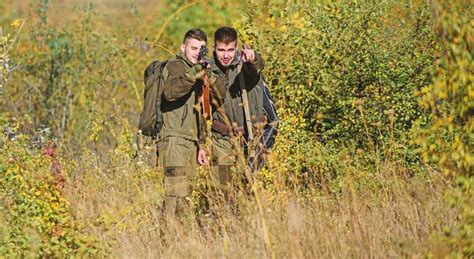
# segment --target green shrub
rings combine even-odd
[[[305,119],[304,130],[313,134],[319,142],[341,149],[344,146],[354,146],[386,154],[391,140],[407,146],[409,138],[409,131],[414,121],[424,116],[415,92],[431,83],[435,46],[433,39],[430,11],[427,5],[413,6],[411,10],[401,5],[386,3],[360,3],[352,2],[320,5],[314,4],[285,4],[277,5],[264,12],[258,6],[251,9],[243,23],[238,25],[245,40],[255,44],[266,59],[266,79],[270,82],[278,104],[292,114]],[[409,159],[415,159],[411,153]]]
[[[0,172],[1,176],[0,181],[0,220],[1,224],[0,231],[0,255],[16,257],[67,257],[77,255],[98,255],[104,252],[97,239],[84,233],[79,222],[76,222],[70,213],[70,205],[63,195],[63,187],[67,180],[66,173],[61,171],[61,163],[60,158],[51,144],[39,149],[31,145],[45,137],[40,135],[35,139],[22,135],[15,135],[14,129],[8,128],[9,136],[4,135],[0,136]]]

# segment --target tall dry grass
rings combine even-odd
[[[342,191],[338,193],[328,193],[316,186],[306,186],[304,190],[280,186],[264,187],[259,179],[253,183],[253,195],[237,191],[235,205],[230,204],[217,193],[210,191],[204,193],[210,205],[206,213],[196,214],[196,208],[190,208],[182,218],[169,221],[165,226],[160,218],[161,190],[161,173],[152,167],[142,164],[138,166],[117,153],[110,161],[100,162],[91,155],[89,162],[79,169],[68,193],[74,213],[81,222],[89,222],[88,230],[101,237],[102,242],[108,246],[112,257],[141,258],[171,258],[208,257],[255,258],[268,257],[272,258],[357,257],[420,257],[432,252],[443,255],[444,251],[435,237],[442,234],[442,227],[452,225],[458,213],[449,207],[443,195],[450,188],[443,178],[434,173],[428,176],[416,176],[396,162],[387,162],[380,166],[380,172],[369,176],[350,165],[350,160],[346,161],[344,169],[345,176]],[[199,181],[206,183],[210,181],[205,172]],[[194,201],[203,197],[202,193],[193,196]]]

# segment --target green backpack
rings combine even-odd
[[[140,114],[140,118],[138,128],[143,135],[154,138],[155,140],[163,125],[163,119],[161,111],[161,98],[163,90],[164,78],[163,73],[167,71],[164,68],[168,61],[169,60],[161,61],[155,60],[144,70],[144,82],[145,86],[144,95],[144,104],[142,113]]]

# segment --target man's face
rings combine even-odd
[[[216,56],[220,64],[224,67],[228,67],[234,60],[236,56],[237,48],[237,42],[235,41],[233,42],[226,43],[220,42],[216,42],[214,47]]]
[[[185,43],[181,45],[181,50],[189,61],[193,64],[197,64],[199,60],[198,59],[199,53],[201,46],[206,45],[206,43],[207,42],[194,39],[190,38],[192,39],[187,39]]]

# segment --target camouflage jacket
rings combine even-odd
[[[264,62],[260,54],[256,53],[254,62],[247,62],[242,64],[240,60],[240,52],[238,52],[234,61],[226,69],[222,68],[217,65],[217,57],[214,55],[211,61],[211,69],[217,79],[215,83],[224,85],[219,87],[225,89],[223,107],[223,109],[213,109],[212,119],[231,125],[228,126],[244,127],[245,121],[244,110],[242,102],[242,93],[239,78],[239,70],[243,75],[245,84],[248,94],[250,113],[251,119],[254,123],[261,119],[263,115],[263,89],[262,84],[263,82],[262,71],[264,67]]]
[[[196,74],[202,69],[202,65],[193,65],[185,56],[182,52],[178,52],[175,59],[170,59],[166,65],[163,73],[164,81],[161,109],[163,117],[163,127],[159,135],[159,139],[172,136],[176,137],[180,137],[194,141],[200,145],[204,143],[205,137],[205,125],[199,108],[199,97],[202,92],[203,81],[196,78]],[[210,72],[211,89],[213,90],[213,96],[217,97],[223,95],[224,90],[217,91],[215,82],[217,78]]]

